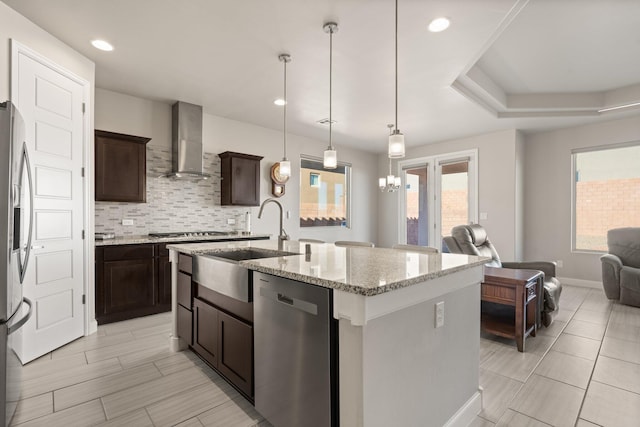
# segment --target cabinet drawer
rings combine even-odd
[[[180,254],[178,264],[179,270],[189,274],[192,274],[192,260],[191,256]]]
[[[192,311],[187,309],[180,305],[178,305],[177,315],[178,329],[178,336],[187,342],[188,345],[193,345],[192,328]]]
[[[137,259],[145,259],[154,257],[154,245],[150,244],[143,244],[141,245],[129,245],[109,246],[104,248],[104,261],[130,260]]]
[[[187,308],[192,309],[192,287],[191,276],[178,271],[177,292],[177,300],[179,304]]]

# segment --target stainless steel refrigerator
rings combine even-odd
[[[22,286],[30,256],[32,235],[33,213],[33,189],[30,166],[25,138],[24,121],[13,104],[8,101],[0,104],[0,383],[0,412],[0,422],[9,425],[20,397],[20,378],[22,366],[14,350],[21,335],[15,332],[30,319],[32,311],[32,304],[28,299],[23,297]]]

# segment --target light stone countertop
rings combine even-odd
[[[283,247],[279,249],[277,240],[259,240],[255,241],[220,242],[167,245],[168,249],[191,255],[214,254],[218,252],[255,248],[273,250],[282,250],[300,254],[295,255],[240,261],[239,264],[249,269],[306,283],[366,296],[371,296],[413,285],[485,264],[490,258],[453,254],[427,254],[386,248],[344,247],[337,247],[331,243],[320,244],[291,241],[285,241]],[[305,244],[310,244],[311,255],[305,255]]]
[[[189,236],[167,237],[159,238],[146,235],[120,236],[113,239],[101,240],[95,239],[95,246],[106,246],[116,245],[139,244],[174,242],[197,241],[215,241],[233,239],[242,240],[251,239],[266,239],[270,238],[271,234],[241,234],[237,232],[230,232],[225,234],[205,236]]]

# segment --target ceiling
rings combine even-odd
[[[96,87],[168,103],[178,100],[203,105],[206,113],[281,130],[283,110],[272,103],[283,94],[283,66],[277,55],[288,52],[293,60],[288,66],[288,123],[290,132],[328,142],[328,127],[316,122],[329,116],[329,37],[321,27],[331,19],[340,25],[333,39],[333,95],[334,143],[380,153],[386,151],[387,124],[394,122],[394,0],[108,0],[3,0],[4,2],[96,63]],[[399,0],[399,127],[409,147],[509,128],[532,132],[639,114],[638,106],[599,113],[601,109],[640,101],[640,0]],[[429,21],[443,15],[452,20],[451,28],[438,34],[427,31]],[[111,52],[97,51],[89,42],[97,38],[108,40],[116,49]]]

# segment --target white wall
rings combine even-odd
[[[94,75],[94,63],[16,12],[4,3],[0,2],[0,102],[10,99],[10,76],[11,38],[33,50],[69,71],[90,82],[93,90],[95,80]],[[90,97],[93,101],[93,92]]]
[[[377,155],[337,146],[339,160],[352,163],[351,228],[331,227],[300,228],[298,219],[299,207],[299,159],[301,154],[321,157],[327,142],[288,134],[287,154],[292,163],[292,175],[286,186],[286,193],[279,200],[290,214],[290,219],[285,219],[284,226],[293,240],[302,237],[316,238],[331,242],[337,240],[358,240],[377,241]],[[147,100],[102,89],[96,89],[96,129],[151,137],[150,145],[166,148],[171,146],[171,104]],[[282,132],[204,113],[203,125],[204,152],[217,153],[232,151],[265,156],[262,161],[261,200],[271,197],[270,166],[282,158]],[[262,220],[257,218],[258,208],[248,208],[252,213],[252,231],[276,235],[278,231],[278,210],[276,206],[266,206]]]
[[[558,130],[527,136],[525,146],[525,259],[563,260],[564,267],[556,272],[561,277],[592,281],[601,281],[601,265],[599,259],[600,254],[571,252],[571,149],[608,145],[640,140],[640,116],[630,118]]]
[[[406,159],[418,158],[478,148],[478,169],[479,191],[478,200],[479,212],[487,212],[487,219],[479,221],[486,228],[491,240],[496,247],[502,259],[506,261],[516,260],[519,251],[516,235],[522,209],[518,208],[516,161],[518,133],[515,129],[496,132],[407,149]],[[379,213],[378,239],[380,245],[389,247],[398,242],[398,193],[389,194],[385,193],[380,196],[378,205]],[[378,172],[380,176],[386,175],[388,168],[388,161],[385,153],[378,157]],[[445,235],[451,230],[442,230]]]

